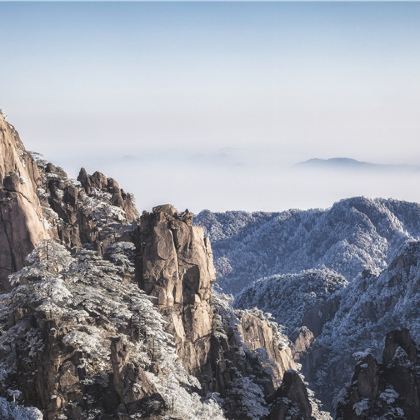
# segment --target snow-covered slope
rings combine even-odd
[[[399,247],[408,239],[418,239],[420,234],[420,204],[403,201],[357,197],[339,201],[328,210],[291,210],[279,213],[255,213],[237,212],[215,213],[204,211],[197,216],[196,223],[205,227],[212,242],[219,282],[226,292],[237,293],[257,279],[275,274],[296,273],[302,270],[327,267],[341,274],[348,280],[353,279],[365,269],[376,272],[385,268]]]
[[[314,333],[318,335],[323,325],[333,315],[338,302],[332,297],[339,295],[339,291],[348,284],[344,277],[328,269],[313,269],[294,274],[276,275],[258,280],[239,294],[234,302],[236,306],[243,309],[257,307],[267,313],[271,313],[277,322],[283,326],[285,331],[291,338],[295,338],[296,330],[302,326],[308,327]]]
[[[402,248],[386,270],[378,276],[365,274],[358,277],[340,292],[341,296],[340,305],[333,319],[324,326],[322,333],[318,337],[304,364],[306,375],[312,385],[324,401],[330,401],[337,396],[341,386],[350,379],[352,368],[359,352],[365,352],[367,348],[375,357],[379,357],[382,349],[385,335],[391,330],[401,328],[407,328],[416,342],[420,341],[420,241],[408,241]]]

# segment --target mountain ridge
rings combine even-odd
[[[338,201],[328,209],[292,210],[275,213],[257,212],[253,213],[239,212],[213,213],[205,210],[196,216],[196,223],[204,227],[212,242],[219,284],[227,292],[237,293],[255,280],[272,275],[294,273],[307,269],[327,267],[341,274],[348,280],[354,278],[364,270],[379,271],[385,268],[387,264],[405,240],[420,238],[420,204],[390,199],[370,199],[363,197],[355,197]]]

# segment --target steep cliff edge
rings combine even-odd
[[[171,331],[175,336],[178,353],[189,371],[196,373],[206,364],[210,346],[210,337],[212,329],[212,310],[210,306],[210,301],[212,284],[215,279],[210,242],[205,238],[201,228],[192,226],[192,214],[187,212],[179,214],[171,205],[164,205],[153,209],[152,213],[144,213],[134,234],[135,241],[137,248],[136,272],[140,288],[148,294],[156,298],[156,302],[161,311],[170,319]]]
[[[214,318],[209,365],[201,378],[202,382],[210,391],[220,394],[222,401],[222,405],[229,419],[257,419],[269,415],[269,399],[276,389],[282,382],[284,374],[290,369],[299,368],[294,362],[287,338],[279,331],[278,326],[269,319],[260,311],[241,311],[232,309],[230,298],[215,292],[212,298],[212,305],[214,309]]]
[[[107,246],[125,235],[138,215],[131,195],[124,192],[115,180],[106,177],[98,171],[89,176],[83,168],[79,176],[81,185],[70,179],[62,169],[45,161],[38,156],[34,157],[26,151],[15,128],[5,120],[4,116],[0,113],[0,290],[8,290],[10,286],[7,279],[8,275],[22,268],[25,258],[41,240],[49,238],[58,240],[70,249],[75,248],[91,247],[102,254]]]
[[[23,267],[24,260],[38,242],[49,237],[48,228],[36,191],[40,180],[40,175],[36,164],[24,147],[15,128],[7,122],[0,112],[0,290],[7,290],[9,286],[7,279],[9,274]]]

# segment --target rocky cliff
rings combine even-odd
[[[44,208],[44,213],[51,227],[51,231],[54,239],[58,240],[70,249],[91,248],[103,254],[108,246],[119,239],[127,236],[133,227],[133,223],[138,215],[134,205],[132,196],[124,192],[112,178],[108,178],[98,171],[89,176],[82,167],[79,176],[80,184],[69,178],[63,169],[38,158],[37,163],[41,177],[41,183],[37,191]]]
[[[198,380],[189,375],[178,358],[173,345],[173,337],[166,332],[164,319],[148,296],[137,287],[134,277],[133,243],[117,243],[107,252],[112,261],[103,259],[94,251],[82,250],[73,256],[61,245],[53,241],[40,243],[28,258],[28,265],[11,277],[13,288],[10,293],[0,295],[1,303],[0,322],[3,333],[0,338],[0,352],[1,370],[0,391],[5,397],[14,392],[16,403],[35,406],[41,410],[46,419],[79,419],[178,418],[189,419],[217,417],[224,418],[222,411],[214,401],[203,401]]]
[[[210,242],[205,238],[201,228],[192,225],[192,214],[187,212],[179,214],[171,205],[164,205],[153,209],[153,213],[144,213],[134,235],[137,248],[136,271],[139,285],[147,294],[155,297],[158,307],[169,318],[173,333],[176,339],[178,352],[190,372],[196,372],[206,364],[209,352],[212,323],[212,310],[210,304],[212,284],[215,279]]]
[[[40,180],[40,176],[37,166],[31,156],[26,152],[15,128],[5,120],[4,116],[0,113],[0,290],[7,290],[9,286],[6,276],[22,267],[25,258],[28,254],[40,240],[48,238],[48,224],[44,217],[40,202],[36,193]]]
[[[349,284],[344,277],[329,269],[312,269],[293,274],[278,275],[260,279],[242,291],[235,297],[235,306],[244,309],[256,307],[271,314],[279,324],[283,325],[287,334],[292,340],[296,339],[299,329],[304,325],[316,336],[320,334],[325,323],[332,319],[338,307],[340,298],[339,292]],[[278,305],[286,295],[288,301]]]

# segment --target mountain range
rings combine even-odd
[[[89,173],[81,167],[77,181],[69,178],[63,169],[26,150],[15,128],[0,113],[0,418],[5,420],[78,419],[118,420],[139,419],[258,419],[285,420],[399,418],[417,420],[420,407],[419,321],[420,233],[419,204],[391,200],[370,200],[360,197],[341,201],[328,210],[292,211],[275,213],[203,212],[196,216],[166,203],[139,214],[133,196],[120,187],[117,181],[99,172]]]

